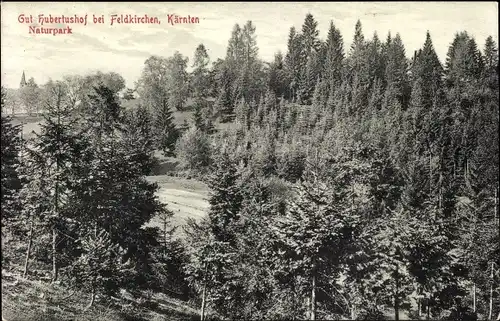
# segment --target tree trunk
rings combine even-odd
[[[498,188],[495,189],[494,208],[494,215],[496,224],[499,229],[499,234],[500,232],[500,218],[498,214]]]
[[[205,266],[204,271],[205,271],[204,276],[202,294],[202,299],[200,315],[201,315],[201,321],[204,321],[205,317],[206,301],[206,282],[207,266],[205,262]]]
[[[32,220],[30,223],[30,228],[28,238],[28,245],[26,253],[25,260],[23,275],[23,278],[26,278],[28,271],[29,261],[31,252],[33,235],[34,225]]]
[[[163,250],[165,259],[166,258],[167,252],[167,220],[165,216],[164,219],[163,225],[164,235],[164,252]]]
[[[201,317],[200,320],[203,321],[204,321],[205,310],[206,298],[206,283],[205,281],[203,285],[202,296],[201,310],[200,313]]]
[[[430,149],[429,152],[429,195],[432,195],[432,155]]]
[[[427,313],[427,320],[430,320],[430,299],[428,298],[426,303],[427,303],[426,307]]]
[[[52,283],[56,281],[58,277],[57,256],[57,234],[56,225],[57,219],[52,228]],[[59,217],[59,168],[60,170],[59,158],[60,157],[56,156],[56,177],[54,206],[56,219],[60,218]],[[61,122],[60,115],[60,95],[58,95],[58,99],[57,106],[58,110],[57,123],[59,127]],[[60,153],[60,147],[58,143],[58,153]],[[59,142],[59,130],[57,136]]]
[[[472,293],[473,297],[473,312],[476,312],[476,285],[474,282],[473,287]]]
[[[305,306],[307,306],[306,317],[307,320],[311,319],[310,318],[311,308],[311,297],[309,296],[308,295],[305,299]],[[298,306],[296,307],[301,307],[301,297],[300,295],[296,296],[298,297],[297,302],[298,300]]]
[[[493,290],[494,266],[494,262],[492,262],[491,265],[491,278],[490,291],[489,310],[489,315],[488,319],[491,320],[492,320],[493,316]]]
[[[418,314],[419,318],[421,318],[423,314],[423,306],[422,291],[423,291],[421,286],[419,286],[417,291],[418,297]]]
[[[310,320],[315,320],[316,314],[316,276],[313,272],[312,281],[311,300],[311,307]]]
[[[399,274],[398,267],[396,264],[395,282],[396,280],[396,288],[394,302],[395,320],[398,321],[399,321]]]
[[[52,283],[56,281],[57,281],[58,275],[57,256],[57,232],[55,226],[52,230]]]
[[[91,294],[91,299],[89,303],[85,308],[84,310],[86,310],[90,309],[93,305],[94,304],[96,295],[95,287],[92,283]]]

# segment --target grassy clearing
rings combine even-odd
[[[208,187],[203,183],[197,180],[161,175],[157,176],[149,176],[147,181],[156,182],[160,187],[158,194],[160,201],[166,204],[168,209],[174,212],[173,223],[174,226],[183,226],[188,218],[200,219],[205,215],[209,207],[208,200]],[[161,227],[161,221],[157,218],[153,218],[148,226]],[[184,235],[180,227],[177,231],[179,236]]]

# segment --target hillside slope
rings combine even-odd
[[[89,295],[75,290],[69,290],[57,284],[50,285],[44,282],[23,279],[2,270],[2,321],[98,321],[133,321],[186,320],[199,320],[198,312],[181,301],[170,298],[165,295],[142,293],[138,296],[134,297],[129,293],[122,291],[119,296],[107,300],[97,299],[93,307],[85,311],[85,309],[89,301]]]

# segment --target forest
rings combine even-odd
[[[401,35],[389,33],[383,40],[376,33],[365,37],[360,20],[355,24],[352,44],[346,49],[341,31],[331,21],[325,40],[319,37],[318,22],[308,13],[300,29],[290,28],[286,53],[277,52],[272,63],[260,60],[254,23],[236,24],[230,34],[226,57],[212,62],[203,43],[195,49],[192,61],[178,52],[170,57],[152,56],[145,61],[140,79],[129,89],[118,73],[97,73],[85,76],[70,75],[39,87],[32,79],[19,95],[28,112],[44,116],[38,133],[26,138],[12,121],[16,106],[2,86],[1,175],[2,280],[5,273],[56,287],[67,294],[76,289],[85,294],[85,315],[99,302],[115,302],[125,290],[132,295],[160,293],[178,298],[197,311],[193,319],[202,320],[346,320],[397,320],[401,319],[494,320],[500,318],[500,218],[498,212],[499,75],[497,42],[490,35],[482,49],[467,31],[458,31],[448,45],[446,61],[440,62],[429,32],[422,36],[422,48],[407,54]],[[209,209],[202,219],[188,219],[183,226],[172,226],[173,211],[157,198],[158,185],[145,179],[157,169],[158,155],[178,159],[180,166],[172,175],[200,180],[209,186]],[[154,216],[162,219],[162,227],[145,226]],[[188,114],[181,126],[174,121],[174,113]],[[62,320],[45,314],[45,320]],[[123,317],[119,320],[152,320]],[[174,232],[182,228],[182,238]]]

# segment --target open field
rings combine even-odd
[[[200,219],[205,215],[209,207],[208,200],[208,187],[203,183],[198,181],[162,175],[156,176],[149,176],[148,181],[157,183],[160,188],[158,192],[159,198],[163,203],[167,204],[167,208],[174,213],[173,220],[173,225],[180,226],[184,224],[187,218]],[[161,227],[161,223],[158,218],[154,218],[148,226],[156,226]],[[178,235],[182,235],[182,229],[178,229]]]

